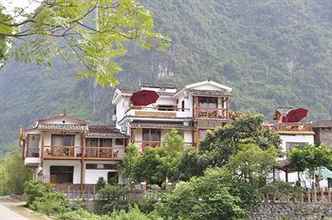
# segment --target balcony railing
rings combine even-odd
[[[98,158],[115,159],[121,159],[123,154],[124,148],[116,147],[86,147],[85,152],[85,158]]]
[[[77,159],[82,158],[82,154],[83,150],[81,147],[67,146],[44,146],[43,150],[44,152],[44,158],[49,159],[53,159],[57,158],[62,159]],[[83,158],[88,159],[121,159],[123,156],[124,152],[124,148],[122,147],[85,147],[84,153],[83,154]]]
[[[69,146],[44,146],[43,151],[44,149],[44,158],[53,158],[57,157],[62,158],[72,158],[81,157],[80,148],[81,147]]]
[[[162,143],[161,141],[144,141],[140,142],[135,142],[135,144],[137,144],[142,147],[141,148],[144,152],[144,149],[149,148],[147,147],[153,148],[160,147]],[[190,148],[194,145],[193,144],[188,142],[189,143],[185,142],[183,146],[185,148]]]
[[[173,107],[151,107],[143,106],[145,107],[139,106],[133,106],[124,114],[127,116],[145,117],[149,117],[168,118],[175,118],[192,117],[192,113],[190,109],[185,109]]]
[[[295,123],[280,123],[278,124],[273,128],[277,131],[295,131],[301,132],[305,131],[308,132],[313,131],[312,129],[312,125],[307,123],[299,122]]]
[[[195,118],[206,119],[228,119],[229,117],[228,111],[224,108],[201,108],[199,107],[195,109],[194,114]]]
[[[161,141],[143,141],[141,144],[143,150],[145,149],[143,148],[152,147],[152,148],[159,147],[161,145]]]

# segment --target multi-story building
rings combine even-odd
[[[112,103],[116,105],[116,114],[115,112],[116,125],[122,132],[130,136],[130,141],[140,146],[142,150],[147,146],[155,147],[160,145],[167,132],[171,129],[176,129],[183,134],[184,140],[187,145],[193,146],[197,146],[204,137],[206,133],[207,129],[212,129],[221,126],[230,121],[229,109],[232,89],[224,85],[209,80],[188,85],[181,89],[167,86],[155,86],[143,85],[139,91],[131,91],[124,89],[116,89]]]
[[[63,114],[35,121],[31,129],[21,129],[20,140],[20,144],[22,148],[24,161],[25,165],[32,168],[34,172],[34,177],[43,181],[58,184],[69,184],[81,186],[88,184],[96,184],[99,178],[103,177],[105,181],[118,181],[118,163],[123,158],[127,141],[127,137],[111,126],[93,125],[89,125],[86,121]]]
[[[300,109],[289,110],[288,113],[278,113],[276,118],[275,118],[277,122],[272,126],[269,126],[277,133],[278,133],[281,141],[280,146],[280,150],[282,154],[279,160],[279,169],[276,173],[275,179],[279,180],[284,181],[295,184],[298,180],[299,176],[301,180],[301,185],[311,189],[312,186],[312,180],[309,176],[308,171],[297,173],[293,168],[289,166],[288,155],[289,152],[293,147],[298,146],[312,145],[317,144],[317,133],[314,132],[318,125],[317,123],[308,122],[304,122],[300,121],[306,116],[300,114],[308,110]],[[326,168],[321,168],[318,174],[320,180],[315,183],[320,187],[332,187],[332,172]],[[291,115],[292,120],[289,122],[283,119],[286,114]]]

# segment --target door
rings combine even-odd
[[[50,182],[56,184],[73,184],[73,180],[74,168],[73,166],[51,166],[50,169]]]

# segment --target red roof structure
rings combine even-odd
[[[146,106],[150,104],[154,103],[158,100],[159,96],[156,91],[150,90],[140,90],[140,91],[133,93],[133,95],[131,97],[131,101],[133,105],[138,106]]]
[[[307,117],[308,113],[308,110],[303,108],[297,108],[299,109],[294,109],[289,111],[286,116],[285,115],[282,119],[282,122],[289,123],[299,122],[300,121],[306,117]]]

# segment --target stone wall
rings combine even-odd
[[[326,220],[332,218],[332,203],[294,203],[288,202],[290,203],[267,203],[263,204],[251,213],[250,220],[317,220],[324,219]]]

